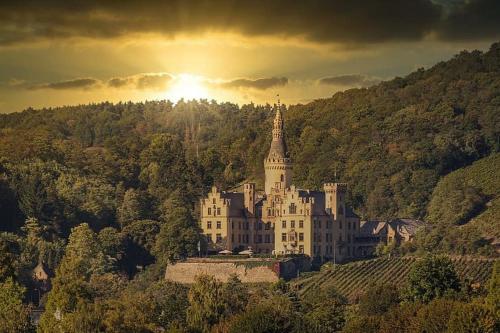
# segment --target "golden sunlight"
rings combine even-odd
[[[183,73],[178,75],[174,80],[169,88],[166,93],[166,97],[171,100],[176,102],[181,99],[189,100],[194,99],[201,99],[208,98],[209,95],[206,86],[204,85],[203,78],[199,76],[188,74]]]

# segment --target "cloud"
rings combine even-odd
[[[486,0],[454,1],[452,6],[447,6],[447,0],[413,0],[409,1],[393,0],[368,1],[362,0],[330,0],[300,1],[278,0],[254,1],[219,0],[182,0],[104,1],[92,0],[73,2],[58,0],[45,1],[43,7],[35,0],[5,2],[0,13],[0,45],[55,39],[79,37],[99,39],[131,36],[135,34],[154,33],[169,38],[182,34],[200,34],[208,32],[224,32],[237,33],[251,37],[271,36],[281,38],[297,38],[319,43],[349,43],[359,44],[401,40],[419,40],[432,33],[442,39],[450,38],[481,39],[500,36],[499,0]]]
[[[284,86],[288,84],[288,78],[284,77],[274,77],[270,78],[250,79],[244,78],[240,79],[236,79],[223,82],[219,82],[214,85],[226,89],[231,89],[250,88],[260,90],[265,90],[273,87],[277,87]]]
[[[98,87],[102,83],[98,80],[93,78],[79,78],[75,79],[48,83],[38,84],[28,86],[28,90],[50,89],[59,90],[70,90],[74,89],[85,90]]]
[[[455,5],[453,10],[450,11],[446,18],[442,23],[439,31],[442,38],[453,40],[467,40],[479,37],[498,37],[500,34],[500,1],[496,0],[471,0],[459,5]]]
[[[143,74],[139,74],[125,77],[119,77],[111,78],[107,83],[108,86],[114,88],[133,88],[141,90],[164,90],[172,80],[173,76],[167,73],[147,73]]]
[[[146,89],[161,90],[166,88],[168,84],[172,79],[172,75],[164,73],[160,73],[158,74],[145,74],[141,75],[137,78],[136,85],[137,89]]]
[[[349,74],[347,75],[342,75],[330,77],[326,77],[319,80],[320,84],[341,86],[350,87],[367,87],[379,83],[380,79],[369,77],[359,74]]]

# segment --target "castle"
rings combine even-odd
[[[224,192],[213,186],[207,197],[201,199],[200,212],[201,216],[200,223],[210,248],[218,250],[239,251],[250,248],[256,253],[275,254],[304,254],[323,261],[334,259],[341,261],[356,257],[355,239],[360,229],[360,220],[345,203],[347,183],[325,183],[322,191],[306,190],[297,188],[292,184],[293,164],[288,152],[284,136],[284,120],[278,103],[272,129],[272,140],[268,156],[264,159],[265,177],[265,192],[257,192],[254,182],[243,184],[243,192]]]

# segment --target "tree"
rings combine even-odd
[[[193,217],[187,201],[177,190],[166,200],[163,206],[163,218],[165,222],[162,225],[156,240],[155,253],[157,258],[164,262],[173,261],[198,254],[198,245],[201,241],[201,231],[196,221]]]
[[[17,272],[17,264],[19,260],[20,249],[17,241],[14,235],[9,233],[2,232],[0,235],[0,282],[5,281],[7,278],[16,276]]]
[[[411,301],[420,301],[426,303],[437,297],[441,297],[447,294],[460,291],[460,282],[456,272],[450,259],[444,256],[434,256],[428,255],[422,259],[417,261],[413,266],[409,274],[407,286],[405,293],[405,297]]]
[[[304,325],[301,314],[295,310],[295,307],[288,297],[281,295],[276,295],[272,297],[265,299],[258,303],[250,307],[244,312],[234,317],[229,321],[227,331],[230,333],[238,333],[242,332],[249,333],[277,333],[310,332]]]
[[[0,332],[11,333],[23,333],[34,332],[34,329],[31,324],[29,308],[22,302],[25,291],[26,290],[11,278],[9,278],[4,282],[0,282]]]
[[[125,236],[114,228],[110,227],[106,227],[99,232],[98,237],[99,245],[102,251],[106,258],[116,265],[116,263],[123,259],[125,248]]]
[[[448,332],[459,333],[474,332],[489,333],[498,332],[500,325],[498,318],[489,308],[481,304],[473,303],[468,304],[466,303],[460,303],[455,305],[449,319],[448,326]]]
[[[451,313],[458,302],[449,299],[441,298],[437,298],[419,308],[415,317],[411,325],[411,331],[416,332],[437,333],[446,332],[448,328],[448,324]]]
[[[229,278],[227,282],[223,285],[222,296],[224,301],[227,305],[225,312],[226,316],[232,316],[244,311],[247,305],[249,297],[249,292],[247,288],[235,274],[232,274]]]
[[[345,322],[345,310],[347,303],[346,299],[342,296],[332,287],[325,288],[317,288],[314,292],[308,293],[302,301],[304,312],[304,317],[307,322],[308,331],[313,332],[337,332],[341,330]]]
[[[228,305],[225,302],[223,284],[212,276],[205,275],[201,275],[196,277],[195,283],[191,287],[188,294],[189,306],[187,309],[187,317],[188,325],[194,330],[202,332],[209,332],[211,327],[223,319]]]
[[[117,217],[119,222],[122,229],[134,221],[143,219],[147,217],[146,210],[147,209],[144,196],[147,195],[137,190],[130,188],[125,193],[121,204],[117,210]]]
[[[399,304],[400,300],[400,297],[398,289],[395,285],[387,284],[370,285],[366,292],[360,297],[359,302],[359,310],[360,314],[364,315],[371,316],[381,315],[388,311],[388,309]]]
[[[97,235],[84,223],[72,229],[69,239],[65,254],[57,270],[55,278],[53,280],[53,287],[49,294],[45,311],[41,318],[39,328],[40,332],[47,333],[57,331],[61,327],[66,328],[74,324],[79,324],[78,320],[74,320],[74,312],[87,306],[85,303],[92,303],[94,295],[94,290],[89,282],[92,276],[106,273],[110,270],[110,266],[106,260],[97,241]],[[73,331],[77,330],[73,327]]]

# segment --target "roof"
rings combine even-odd
[[[277,158],[275,159],[282,158],[286,158],[287,156],[287,151],[286,144],[283,137],[280,138],[272,140],[271,145],[268,156],[268,158]]]
[[[401,218],[403,219],[395,219],[390,221],[389,224],[400,234],[404,234],[415,235],[418,229],[422,227],[426,224],[424,221],[413,219]]]
[[[361,221],[360,224],[360,235],[369,237],[369,236],[378,234],[386,227],[387,223],[388,222],[382,221],[373,220],[371,221]]]

